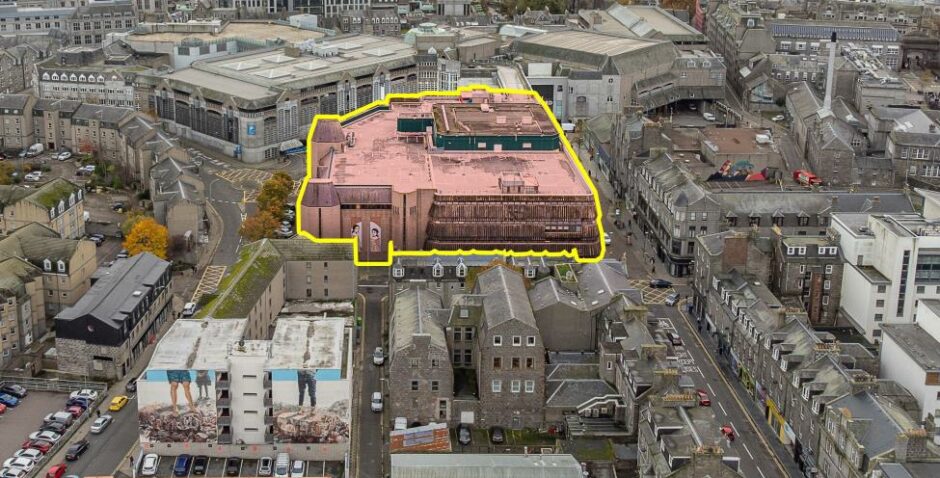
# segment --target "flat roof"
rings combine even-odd
[[[542,105],[533,101],[525,103],[499,102],[491,103],[485,108],[475,103],[442,102],[435,105],[432,110],[436,121],[436,131],[441,134],[454,135],[501,135],[510,132],[527,135],[559,135]]]
[[[248,319],[201,320],[195,319],[178,319],[157,344],[147,370],[204,370],[227,369],[229,349],[242,338]]]
[[[576,30],[549,31],[542,34],[527,36],[520,40],[525,43],[561,48],[572,51],[579,51],[585,53],[610,56],[617,56],[637,51],[658,44],[658,41],[603,34],[595,32]]]
[[[272,369],[341,369],[343,360],[345,319],[341,318],[279,317],[276,321],[275,332],[272,340],[271,355],[265,368]]]
[[[754,128],[704,128],[701,131],[707,146],[712,145],[718,148],[716,154],[749,154],[760,153],[764,154],[773,152],[772,148],[770,144],[765,145],[761,144],[756,141],[756,135],[763,134],[766,130]]]
[[[890,336],[907,355],[924,370],[931,371],[940,370],[940,342],[917,324],[882,324],[881,328],[887,336]]]
[[[206,41],[214,41],[227,38],[238,38],[254,40],[281,39],[288,43],[299,43],[306,40],[322,38],[326,35],[322,32],[302,29],[294,27],[265,21],[266,22],[228,22],[220,32],[214,34],[209,32],[165,32],[143,33],[131,33],[128,38],[129,42],[137,40],[144,41],[167,42],[178,43],[185,39],[196,39]],[[207,25],[207,22],[199,22],[193,25]]]
[[[344,125],[344,132],[355,132],[356,146],[335,153],[330,174],[337,186],[376,186],[378,169],[382,171],[382,185],[389,185],[396,191],[405,193],[421,189],[435,189],[439,194],[452,195],[475,194],[501,194],[500,180],[507,177],[524,180],[526,184],[538,184],[538,195],[591,195],[591,190],[569,156],[563,149],[534,151],[475,151],[429,150],[423,142],[403,141],[397,137],[397,119],[401,114],[417,115],[431,113],[436,103],[458,103],[460,97],[426,97],[416,101],[392,103],[389,110],[380,110]],[[515,103],[514,108],[521,107],[523,102],[530,113],[541,106],[529,95],[500,94],[493,99]],[[492,113],[492,122],[478,122],[474,115],[459,116],[473,120],[474,126],[485,130],[482,134],[491,133],[499,115],[497,106]],[[511,134],[510,123],[507,118],[506,134]],[[469,128],[465,132],[475,132]]]
[[[513,455],[509,454],[467,454],[463,453],[449,454],[442,453],[414,454],[395,453],[391,455],[392,477],[413,477],[420,476],[430,478],[442,477],[455,478],[486,476],[493,478],[582,478],[582,470],[580,464],[572,455],[566,454],[551,455],[543,454]]]
[[[166,78],[200,86],[210,87],[218,91],[237,92],[238,96],[246,99],[253,100],[261,99],[278,94],[276,92],[266,87],[237,79],[223,76],[193,68],[185,68],[166,75]]]

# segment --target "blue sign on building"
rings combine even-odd
[[[256,133],[256,127],[254,123],[249,123],[247,126],[247,134],[250,136],[254,136]]]

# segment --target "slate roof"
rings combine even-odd
[[[73,306],[65,309],[56,316],[56,321],[69,321],[89,315],[95,317],[98,321],[115,329],[120,329],[127,317],[127,313],[135,308],[137,304],[146,298],[146,293],[135,296],[134,291],[144,292],[153,287],[169,267],[170,263],[146,252],[116,262],[109,269],[107,275],[102,276]]]
[[[0,95],[0,109],[24,109],[28,103],[30,98],[30,95],[9,94]]]
[[[771,33],[775,39],[786,38],[814,38],[822,40],[829,40],[833,32],[836,32],[838,41],[867,41],[900,42],[900,34],[894,27],[884,24],[865,26],[857,23],[842,25],[808,22],[798,22],[789,21],[785,22],[773,22],[770,26]]]
[[[72,117],[74,121],[75,119],[85,120],[94,120],[105,123],[108,123],[116,125],[121,122],[124,118],[130,115],[135,114],[134,110],[126,108],[98,105],[83,103],[75,112]]]
[[[494,454],[410,454],[396,453],[391,455],[392,476],[399,478],[476,478],[484,476],[488,478],[582,478],[581,464],[571,455],[532,454],[526,455]]]
[[[415,335],[429,335],[431,346],[447,351],[447,343],[444,330],[441,324],[433,319],[432,310],[440,310],[444,306],[440,295],[431,290],[418,287],[411,287],[396,294],[394,300],[394,308],[390,321],[391,326],[390,347],[390,352],[393,356],[398,351],[410,347],[414,342]]]
[[[545,388],[546,402],[545,407],[576,408],[594,398],[618,393],[615,389],[605,381],[596,378],[594,379],[572,379],[554,380],[546,379]]]
[[[791,103],[797,115],[802,119],[815,115],[823,105],[821,101],[815,94],[811,86],[806,81],[801,81],[792,86],[787,94],[787,98]]]
[[[69,113],[73,113],[82,105],[82,101],[63,99],[50,99],[42,98],[37,100],[36,104],[34,105],[33,109],[37,111],[55,111]]]
[[[631,74],[636,71],[645,71],[651,68],[666,64],[670,65],[678,55],[678,50],[671,42],[646,40],[579,30],[561,30],[520,37],[512,43],[517,51],[523,55],[556,60],[569,65],[589,66],[606,74]]]
[[[9,257],[0,261],[0,296],[9,297],[23,297],[26,293],[26,289],[25,284],[32,281],[41,275],[41,270],[28,262],[22,259],[14,257]]]
[[[491,329],[511,320],[518,320],[531,327],[537,328],[535,320],[525,287],[523,277],[519,274],[501,265],[488,269],[478,275],[475,288],[477,293],[483,296],[483,308],[487,327]]]
[[[830,406],[834,410],[844,409],[850,413],[854,435],[861,445],[865,447],[865,453],[870,459],[894,450],[898,434],[910,428],[914,428],[913,420],[902,410],[883,398],[875,395],[869,391],[862,391],[833,401]],[[905,422],[899,424],[899,419]]]
[[[318,244],[303,238],[294,238],[290,239],[269,239],[270,244],[279,252],[285,261],[353,261],[353,252],[352,245],[340,244]]]
[[[898,347],[923,369],[929,371],[940,371],[940,342],[928,333],[918,324],[883,324],[881,328],[887,336],[897,343]]]
[[[725,192],[713,192],[713,197],[720,204],[723,211],[733,211],[740,217],[746,217],[749,213],[772,214],[778,210],[787,213],[795,213],[804,212],[808,214],[817,213],[854,212],[877,212],[886,213],[913,212],[913,205],[904,193],[883,191],[854,193],[846,192],[781,191],[770,194],[760,191],[739,191]],[[835,209],[832,208],[832,197],[837,198]],[[876,195],[879,199],[876,204],[873,200]]]

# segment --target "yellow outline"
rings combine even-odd
[[[594,198],[601,250],[599,257],[581,258],[576,249],[558,252],[538,252],[531,250],[525,252],[499,249],[481,251],[474,249],[468,250],[442,251],[434,249],[429,251],[394,251],[394,241],[389,241],[388,260],[383,262],[371,261],[360,261],[358,248],[353,247],[355,266],[392,266],[395,257],[467,256],[472,255],[482,255],[491,256],[568,258],[580,263],[597,263],[606,256],[606,245],[604,240],[603,213],[599,194],[594,184],[568,140],[554,114],[539,94],[531,90],[495,88],[484,85],[468,85],[453,91],[427,91],[419,93],[395,93],[387,95],[385,99],[377,100],[344,115],[326,114],[316,115],[308,132],[307,139],[306,161],[307,171],[297,197],[295,218],[298,234],[311,240],[315,243],[332,244],[346,244],[353,246],[356,242],[356,238],[318,238],[301,228],[301,205],[307,185],[312,177],[312,154],[313,134],[319,119],[337,120],[341,122],[379,106],[388,106],[392,99],[419,99],[425,96],[458,96],[464,92],[483,90],[489,93],[502,94],[531,95],[545,110],[559,134],[562,143],[590,188]]]

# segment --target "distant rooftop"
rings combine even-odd
[[[140,41],[180,43],[184,40],[192,40],[215,41],[228,38],[237,38],[261,41],[268,40],[282,40],[290,44],[300,43],[306,40],[323,38],[325,33],[318,31],[307,30],[267,21],[240,21],[223,23],[219,19],[210,21],[192,21],[185,23],[162,24],[144,23],[139,24],[136,30],[128,37],[129,41]]]
[[[916,324],[882,324],[881,328],[885,334],[895,341],[900,349],[926,371],[940,371],[940,342]],[[935,300],[931,302],[939,302]]]
[[[241,339],[247,324],[247,320],[205,320],[182,319],[175,321],[163,338],[158,343],[148,366],[148,370],[206,370],[227,369],[229,348]]]
[[[345,319],[338,318],[278,317],[273,337],[271,356],[266,366],[270,369],[341,369],[343,360]]]

